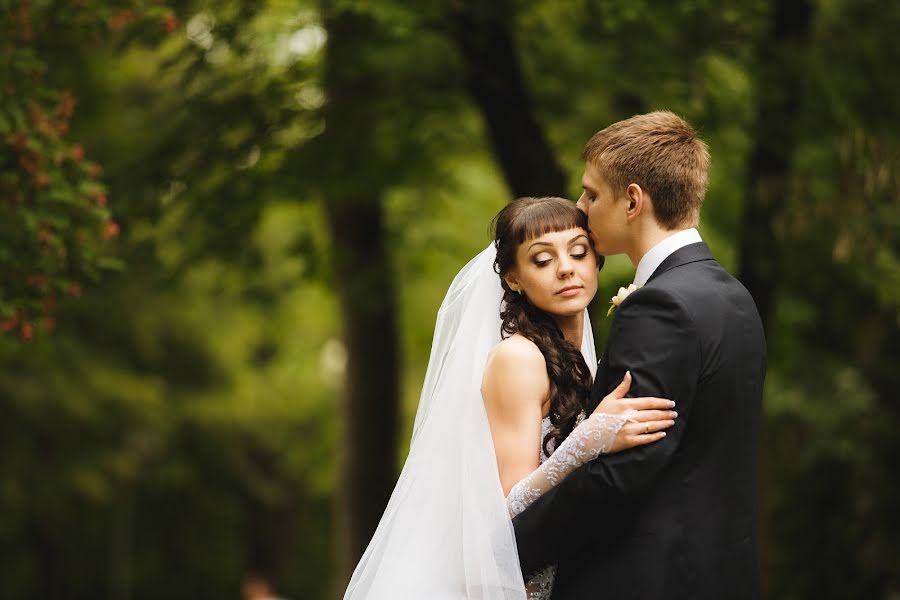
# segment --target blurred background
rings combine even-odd
[[[767,599],[900,598],[900,435],[900,200],[899,3],[864,0],[418,0],[275,0],[248,2],[229,0],[1,0],[0,33],[0,597],[41,599],[338,598],[377,523],[405,455],[439,302],[457,269],[488,244],[488,221],[508,200],[521,195],[580,195],[581,146],[595,131],[636,113],[668,108],[690,120],[710,146],[714,164],[700,231],[719,260],[752,291],[766,326],[770,358],[760,459],[760,528]],[[608,260],[592,312],[601,348],[608,328],[605,299],[634,275],[626,258]]]

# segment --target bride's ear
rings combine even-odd
[[[503,277],[507,285],[513,292],[520,293],[522,292],[522,289],[515,274],[513,270],[512,270]]]

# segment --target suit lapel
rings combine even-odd
[[[674,268],[699,261],[714,260],[706,242],[698,242],[681,248],[666,258],[653,273],[648,280],[648,284],[661,274]],[[609,387],[608,358],[608,346],[606,346],[597,369],[590,400],[588,414],[596,408],[608,392]]]
[[[606,394],[608,371],[608,354],[605,346],[602,356],[598,365],[593,385],[591,390],[591,394],[588,406],[587,414],[590,415]]]
[[[705,242],[698,242],[683,247],[669,255],[657,268],[649,278],[647,282],[648,284],[661,274],[671,269],[690,263],[707,260],[713,260],[713,256]]]

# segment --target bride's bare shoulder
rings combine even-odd
[[[488,355],[488,363],[497,362],[498,364],[509,363],[513,365],[526,364],[530,366],[534,366],[539,362],[542,366],[545,361],[543,355],[537,345],[531,340],[519,334],[513,334],[503,340],[492,348]]]
[[[549,391],[549,378],[546,371],[546,363],[543,355],[535,343],[521,335],[515,334],[503,340],[489,352],[481,391],[489,393],[493,391],[502,391],[501,396],[524,399],[529,396],[543,398]]]

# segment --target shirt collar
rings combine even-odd
[[[689,229],[680,231],[664,239],[651,248],[642,258],[637,267],[634,284],[639,287],[644,285],[663,261],[676,251],[685,246],[703,241],[696,228]]]

